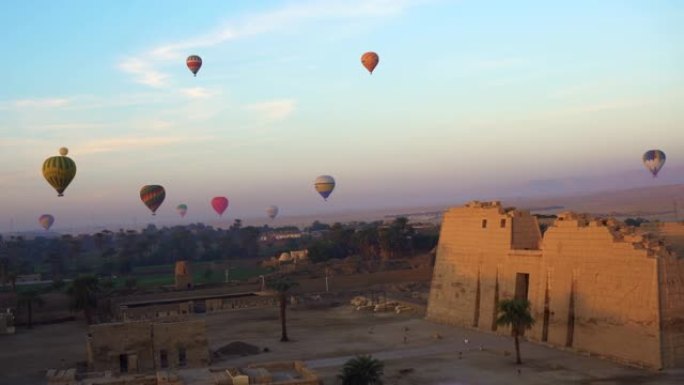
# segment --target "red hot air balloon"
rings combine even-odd
[[[202,58],[196,55],[190,55],[186,60],[186,64],[190,71],[196,76],[197,73],[200,69],[202,65]]]
[[[371,51],[364,53],[361,58],[362,65],[372,74],[373,71],[378,64],[379,62],[379,56],[374,52]]]
[[[225,197],[215,197],[211,200],[211,204],[214,210],[221,216],[225,211],[228,207],[229,203],[228,199]]]

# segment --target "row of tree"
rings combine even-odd
[[[384,260],[409,256],[430,251],[436,246],[438,238],[438,227],[433,228],[431,232],[418,232],[409,224],[407,218],[400,217],[388,224],[377,222],[344,225],[336,222],[321,237],[310,242],[308,246],[309,258],[316,263],[333,258],[344,258],[355,255],[361,256],[366,259],[373,258],[380,258]]]
[[[40,273],[55,281],[84,274],[113,275],[128,275],[135,267],[170,264],[178,260],[192,260],[209,261],[276,256],[285,251],[301,249],[309,249],[310,258],[319,261],[356,255],[366,258],[381,258],[386,259],[409,256],[414,253],[429,251],[436,245],[438,234],[436,226],[432,232],[416,232],[406,218],[398,218],[388,225],[381,222],[341,224],[326,225],[317,221],[303,231],[293,226],[279,228],[244,226],[238,218],[229,229],[219,229],[201,224],[157,228],[153,224],[141,231],[119,229],[118,233],[104,230],[94,234],[85,234],[77,236],[65,235],[53,238],[39,237],[27,239],[20,236],[0,237],[0,284],[13,283],[18,274]],[[275,241],[267,235],[291,232],[298,236],[283,241]]]

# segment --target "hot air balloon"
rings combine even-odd
[[[187,209],[187,205],[185,204],[179,204],[176,209],[179,214],[183,217],[186,215]]]
[[[186,60],[186,64],[190,71],[196,76],[197,73],[200,69],[202,65],[202,58],[196,55],[190,55]]]
[[[45,160],[42,167],[42,172],[44,177],[51,186],[58,192],[58,196],[62,197],[64,191],[76,175],[76,166],[74,161],[70,158],[66,156],[68,153],[68,149],[62,146],[59,151],[60,156],[54,156]]]
[[[41,225],[45,230],[49,230],[51,226],[52,226],[54,222],[54,218],[52,215],[48,214],[44,214],[39,217],[39,222]]]
[[[663,166],[666,160],[666,156],[664,152],[660,150],[650,150],[645,152],[643,156],[643,162],[645,166],[653,175],[653,177],[656,177],[658,173]]]
[[[277,216],[279,209],[277,206],[273,205],[270,205],[266,210],[267,215],[272,219],[273,219]]]
[[[165,190],[162,186],[158,185],[147,185],[142,187],[140,191],[140,195],[141,199],[146,206],[152,211],[152,215],[156,215],[156,210],[160,207],[163,202],[165,198]]]
[[[361,56],[361,62],[366,69],[372,74],[373,71],[378,64],[379,62],[379,56],[374,52],[370,51],[365,53]]]
[[[328,175],[323,175],[316,178],[314,185],[317,192],[326,200],[331,193],[334,189],[335,185],[335,181],[333,177]]]
[[[221,216],[225,211],[228,207],[229,203],[228,199],[225,197],[215,197],[211,200],[211,204],[214,210]]]

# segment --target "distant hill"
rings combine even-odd
[[[522,198],[503,201],[508,206],[514,206],[542,213],[555,213],[563,211],[573,211],[604,216],[627,217],[634,217],[638,216],[652,219],[675,220],[675,210],[679,211],[677,219],[684,219],[684,184],[634,188],[608,191],[586,194],[527,199]]]
[[[680,220],[684,218],[684,184],[673,185],[619,189],[580,194],[556,195],[530,198],[520,197],[506,197],[496,198],[506,206],[529,210],[536,213],[545,214],[553,214],[565,211],[571,211],[593,214],[599,216],[612,216],[620,218],[641,216],[650,219],[657,219],[669,221],[675,220],[675,202],[678,208]],[[391,220],[398,216],[406,216],[417,222],[433,222],[441,220],[441,213],[451,207],[463,204],[467,201],[456,201],[452,204],[388,209],[353,211],[315,215],[282,217],[273,222],[274,226],[289,224],[296,225],[301,227],[310,225],[315,219],[325,223],[358,221]],[[261,220],[244,220],[246,224],[260,225],[268,222]]]

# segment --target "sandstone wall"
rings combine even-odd
[[[498,202],[486,203],[473,202],[463,207],[453,208],[445,213],[439,240],[426,318],[435,321],[509,334],[511,329],[496,327],[496,303],[502,299],[520,296],[529,298],[536,325],[525,333],[529,339],[609,357],[622,362],[654,368],[684,366],[684,224],[661,225],[659,231],[666,238],[664,247],[650,235],[643,235],[612,220],[597,220],[570,213],[563,214],[549,227],[542,240],[536,219],[528,213],[502,208]],[[681,250],[681,257],[674,250]]]
[[[477,204],[467,207],[452,208],[445,213],[440,234],[427,311],[427,319],[464,326],[486,325],[488,317],[491,327],[497,271],[501,265],[500,260],[505,257],[510,249],[511,233],[510,219],[500,206],[488,204]],[[502,220],[507,222],[501,227]]]
[[[623,240],[608,227],[599,222],[582,219],[561,219],[546,231],[543,244],[544,266],[548,276],[550,297],[549,304],[550,316],[548,330],[548,342],[555,345],[570,347],[612,357],[619,360],[655,368],[661,368],[659,345],[659,308],[657,259],[646,250],[637,248],[631,243]],[[542,325],[538,324],[534,331],[534,338],[542,340]],[[532,298],[535,308],[543,307],[543,298]]]
[[[90,325],[88,336],[88,355],[89,369],[93,371],[100,371],[111,370],[117,374],[120,370],[120,354],[126,354],[129,358],[129,372],[154,370],[154,361],[152,343],[151,330],[148,323],[137,322],[133,323],[121,323]],[[134,370],[137,365],[138,370]]]
[[[148,322],[131,322],[90,325],[87,344],[89,371],[103,371],[110,370],[118,374],[121,370],[121,358],[124,354],[129,373],[146,372],[161,368],[161,351],[166,350],[168,367],[173,368],[181,367],[179,353],[182,347],[185,352],[185,367],[203,367],[209,364],[209,351],[204,320],[192,320],[194,321],[152,323]]]
[[[677,255],[670,258],[664,258],[659,260],[661,308],[662,346],[662,350],[664,366],[669,367],[684,367],[684,256]]]
[[[166,351],[168,359],[168,368],[173,369],[184,367],[205,367],[209,365],[209,353],[208,342],[206,336],[206,326],[204,320],[194,320],[190,321],[167,323],[158,323],[152,324],[153,345],[155,350],[155,363],[157,368],[162,368],[160,360],[160,351]],[[180,354],[183,349],[185,352],[185,363],[181,362]]]

